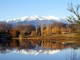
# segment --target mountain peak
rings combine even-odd
[[[61,19],[57,17],[51,15],[49,16],[39,16],[35,15],[33,16],[26,16],[19,18],[12,19],[8,20],[5,21],[8,23],[10,23],[14,25],[15,23],[15,25],[18,24],[28,24],[37,25],[41,25],[41,23],[46,24],[47,23],[52,24],[50,23],[57,22],[68,23],[68,21],[63,19]]]
[[[33,16],[26,16],[19,18],[12,19],[8,20],[6,20],[6,22],[14,20],[13,21],[19,20],[22,21],[29,20],[27,21],[38,20],[55,20],[59,21],[60,19],[60,18],[53,16],[39,16],[35,15]]]

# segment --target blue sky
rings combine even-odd
[[[3,21],[1,20],[6,20],[10,19],[23,17],[26,16],[31,16],[35,15],[42,16],[47,16],[51,15],[61,18],[67,18],[65,17],[70,15],[70,13],[67,9],[68,7],[68,3],[72,2],[74,6],[75,5],[76,5],[80,3],[80,0],[0,0],[0,20]]]

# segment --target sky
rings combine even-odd
[[[80,3],[80,0],[0,0],[0,21],[8,20],[9,19],[18,18],[26,16],[32,16],[36,15],[41,16],[51,16],[49,15],[55,16],[61,18],[65,18],[70,15],[70,12],[66,9],[68,8],[68,4],[71,2],[74,4],[72,5],[76,5]]]

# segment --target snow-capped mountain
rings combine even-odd
[[[33,53],[33,55],[44,54],[54,54],[60,52],[60,50],[37,50],[39,51],[35,50],[23,50],[25,49],[18,51],[13,51],[16,52],[28,55],[32,55]]]
[[[20,53],[28,55],[32,55],[45,54],[54,54],[60,52],[60,50],[34,50],[30,49],[32,50],[27,50],[21,49],[23,50],[18,51],[20,50],[13,50],[13,52]]]
[[[19,24],[26,24],[39,25],[48,23],[52,24],[50,23],[57,22],[68,23],[68,21],[64,19],[59,18],[54,16],[39,16],[35,15],[33,16],[26,16],[19,18],[17,18],[6,20],[7,23],[10,23],[14,25]]]

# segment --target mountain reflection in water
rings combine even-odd
[[[44,41],[31,41],[31,40],[29,41],[29,40],[23,40],[23,41],[19,41],[19,40],[9,40],[4,42],[0,42],[0,52],[1,54],[6,54],[11,52],[13,52],[13,53],[20,53],[20,54],[24,54],[24,55],[41,55],[41,54],[44,54],[42,56],[46,54],[48,54],[48,55],[54,55],[54,54],[58,54],[59,53],[61,56],[62,54],[65,50],[66,54],[70,52],[70,50],[71,50],[72,53],[72,50],[76,50],[77,51],[78,50],[78,52],[80,52],[78,49],[79,49],[80,44],[76,44],[76,43],[63,43],[63,42],[46,41],[45,39]],[[51,58],[53,58],[52,56],[50,56]],[[57,56],[56,58],[60,56]],[[66,57],[67,55],[65,56]],[[66,58],[65,59],[67,60]],[[3,59],[6,60],[6,59]],[[49,59],[46,59],[49,60]],[[59,60],[59,59],[56,59]],[[71,49],[69,50],[69,49]],[[49,56],[47,58],[49,57]],[[63,59],[63,60],[65,60]],[[68,50],[67,49],[68,49]],[[73,52],[74,53],[74,52]],[[64,53],[65,54],[65,53]],[[4,57],[4,56],[3,56]],[[63,56],[62,56],[63,57]],[[55,58],[55,57],[54,57]],[[8,59],[9,60],[9,59]],[[61,59],[62,60],[62,59]]]
[[[75,44],[69,43],[63,44],[60,42],[46,41],[31,41],[25,40],[27,41],[21,41],[21,42],[18,40],[13,40],[9,41],[0,43],[0,52],[2,53],[6,53],[11,51],[20,53],[27,54],[27,55],[32,54],[36,55],[41,53],[46,54],[53,54],[59,52],[60,52],[60,50],[67,48],[74,48],[75,50],[75,46],[77,48],[79,47]]]

